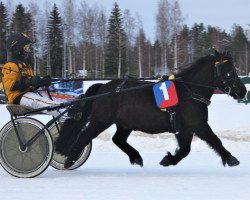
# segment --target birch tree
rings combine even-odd
[[[142,77],[142,62],[143,56],[142,52],[143,44],[145,39],[145,35],[144,33],[142,20],[140,15],[138,13],[136,16],[136,21],[137,37],[137,47],[138,53],[137,51],[138,57],[138,67],[139,77]]]
[[[78,18],[78,26],[79,34],[81,38],[82,48],[82,70],[85,71],[86,71],[86,39],[87,41],[86,37],[85,22],[87,20],[86,11],[88,8],[88,6],[85,0],[83,0],[77,12]]]
[[[127,66],[126,73],[129,74],[130,74],[130,69],[132,65],[133,67],[133,58],[132,60],[133,54],[133,47],[135,43],[136,35],[138,31],[137,30],[137,24],[136,20],[132,15],[129,9],[125,9],[123,15],[124,33],[125,31],[126,37],[126,60]]]
[[[100,52],[99,57],[100,63],[101,77],[104,78],[105,72],[105,49],[107,33],[107,18],[106,16],[103,8],[100,8],[98,15],[96,27],[96,33],[97,45],[101,46],[100,47]]]
[[[64,57],[67,56],[64,59],[64,65],[68,64],[68,70],[69,74],[74,74],[76,73],[76,69],[74,64],[73,63],[73,42],[75,37],[74,33],[75,27],[76,29],[76,24],[74,19],[76,14],[75,11],[75,7],[74,0],[64,0],[63,3],[63,9],[64,13],[63,20],[64,38],[65,42],[64,53]]]
[[[81,7],[78,12],[79,20],[79,29],[82,40],[83,52],[83,70],[88,70],[92,73],[95,69],[94,67],[93,54],[93,45],[95,42],[96,19],[97,17],[96,10],[93,8],[89,7],[85,1],[81,2]]]
[[[41,74],[46,75],[50,75],[51,73],[51,48],[47,38],[47,24],[49,20],[50,14],[51,11],[53,6],[50,1],[46,0],[45,0],[44,5],[44,9],[41,17],[39,20],[39,27],[38,25],[39,30],[38,33],[40,37],[40,42],[42,46],[40,47],[41,49],[42,55],[43,53],[44,63],[45,67],[40,69]]]
[[[146,45],[145,47],[146,40],[144,30],[141,28],[139,31],[139,33],[137,39],[137,43],[136,47],[137,45],[138,65],[138,69],[139,77],[143,77],[143,71],[146,71],[142,69],[144,68],[145,70],[146,66],[145,68],[146,63],[142,61],[145,61],[146,60],[145,55]]]
[[[178,36],[180,32],[181,26],[183,19],[182,20],[182,15],[180,7],[179,2],[178,0],[175,0],[172,6],[171,13],[172,21],[171,19],[173,29],[173,33],[174,47],[174,68],[177,69],[178,65]]]
[[[168,73],[168,62],[167,64],[168,58],[168,47],[170,42],[171,34],[171,30],[170,5],[168,1],[169,0],[160,0],[158,4],[158,9],[156,17],[156,37],[159,41],[161,45],[162,49],[162,53],[161,57],[162,63],[162,72],[160,73]]]
[[[34,43],[33,47],[34,55],[33,54],[34,61],[34,65],[33,66],[35,75],[36,74],[40,74],[39,60],[37,56],[39,56],[39,50],[38,33],[38,26],[40,21],[39,18],[40,17],[39,14],[40,13],[38,5],[35,2],[31,1],[28,6],[28,12],[31,13],[32,18],[31,19],[31,38]],[[42,33],[45,33],[43,30]]]

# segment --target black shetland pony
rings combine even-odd
[[[111,95],[98,98],[92,101],[88,101],[80,107],[83,115],[81,120],[73,122],[73,118],[66,121],[61,134],[56,144],[56,151],[66,156],[65,168],[70,168],[79,157],[82,150],[91,140],[95,138],[102,132],[113,124],[116,124],[117,130],[112,139],[115,144],[124,152],[128,155],[131,164],[137,164],[143,167],[143,160],[138,151],[127,143],[127,139],[133,130],[137,130],[151,134],[156,134],[166,132],[176,132],[171,124],[170,116],[170,112],[163,112],[156,107],[152,89],[152,82],[141,81],[129,79],[123,84],[123,89],[131,88],[141,86],[141,89],[131,90],[126,92],[114,93]],[[170,152],[159,162],[163,166],[175,165],[188,155],[190,151],[191,142],[194,134],[203,140],[221,156],[223,165],[236,166],[239,162],[222,144],[221,140],[214,134],[208,123],[208,105],[215,89],[219,89],[236,99],[242,99],[246,93],[246,88],[237,75],[232,57],[229,52],[221,53],[215,51],[215,55],[209,55],[200,59],[180,72],[175,74],[176,78],[181,78],[181,80],[176,79],[175,83],[179,99],[179,103],[173,109],[176,114],[176,118],[174,121],[177,125],[177,130],[176,137],[179,147],[173,156]],[[117,89],[123,81],[119,80],[115,80],[107,83],[94,85],[86,92],[86,96],[108,93]],[[89,121],[89,123],[86,129],[81,128]],[[82,129],[81,135],[75,134]],[[77,141],[73,141],[77,136]]]

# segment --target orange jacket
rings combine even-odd
[[[12,88],[16,81],[20,80],[22,76],[29,79],[32,76],[34,76],[33,70],[27,65],[25,63],[21,63],[7,62],[2,68],[2,81],[4,88],[6,96],[8,103],[13,104],[15,99],[21,95],[29,91],[32,91],[33,89],[32,87],[28,87],[25,91],[16,90],[12,91]]]

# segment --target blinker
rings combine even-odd
[[[215,62],[216,74],[218,77],[221,76],[221,72],[223,64],[226,64],[224,63],[228,62],[228,60],[223,60],[219,62],[217,62],[219,61]]]
[[[31,48],[30,44],[26,44],[23,48],[25,52],[30,53],[31,52]]]

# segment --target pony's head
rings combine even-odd
[[[247,91],[245,85],[241,82],[240,78],[239,78],[235,68],[233,59],[230,53],[228,52],[218,53],[220,52],[215,51],[214,58],[215,56],[215,81],[216,87],[217,87],[224,92],[231,96],[235,99],[243,99],[245,96]]]

